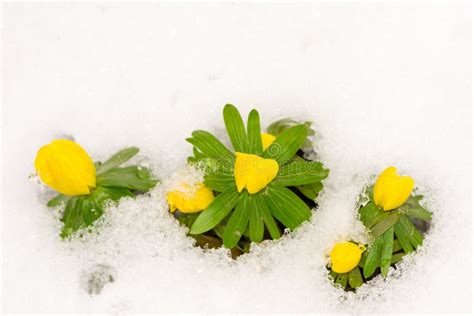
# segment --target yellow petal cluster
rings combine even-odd
[[[261,135],[263,150],[266,150],[273,142],[276,138],[274,135],[267,133],[262,133]]]
[[[409,197],[414,187],[414,180],[408,176],[401,176],[396,173],[397,169],[392,166],[385,169],[379,176],[374,187],[374,200],[376,205],[382,207],[384,211],[389,211],[397,208],[403,204]]]
[[[330,254],[331,262],[331,268],[334,272],[339,273],[344,273],[349,272],[355,268],[360,262],[363,249],[354,243],[350,242],[342,242],[336,244],[333,248]]]
[[[245,187],[250,194],[256,193],[264,188],[275,178],[278,173],[279,167],[277,162],[272,159],[265,159],[255,155],[236,152],[236,158],[234,166],[234,173],[237,189],[239,194]]]
[[[40,148],[38,152],[34,163],[36,171],[43,182],[53,189],[65,195],[73,196],[90,194],[92,188],[96,187],[96,170],[93,161],[84,149],[80,145],[73,141],[64,139],[58,139]]]
[[[207,208],[214,199],[214,195],[212,190],[204,185],[202,182],[198,182],[192,187],[186,184],[182,184],[180,190],[171,191],[167,195],[167,201],[170,207],[170,211],[173,212],[177,209],[183,213],[193,213],[201,211]]]

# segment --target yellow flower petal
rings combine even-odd
[[[344,273],[349,272],[355,268],[360,262],[363,249],[357,245],[351,242],[342,242],[336,244],[333,248],[330,254],[331,262],[331,268],[334,272],[339,273]]]
[[[201,211],[207,208],[213,200],[214,196],[213,191],[202,183],[198,181],[193,188],[186,184],[183,184],[179,190],[172,191],[167,194],[167,201],[170,207],[171,212],[173,212],[177,209],[183,213],[193,213]]]
[[[394,210],[404,204],[409,197],[414,187],[414,180],[408,176],[401,176],[396,173],[396,168],[392,166],[387,168],[381,173],[376,182],[374,188],[374,200],[376,205],[382,207],[384,211]]]
[[[263,150],[266,150],[276,138],[274,135],[267,133],[262,133],[261,135]]]
[[[278,173],[279,167],[277,162],[272,159],[265,159],[255,155],[236,152],[236,158],[234,168],[234,174],[238,192],[241,192],[245,187],[250,194],[256,193],[264,188],[275,178]]]
[[[34,164],[38,174],[42,181],[54,190],[66,195],[72,196],[89,194],[96,185],[96,171],[92,160],[80,145],[70,140],[59,139],[54,141],[49,144],[42,147],[38,152]]]

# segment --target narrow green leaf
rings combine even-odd
[[[364,226],[368,228],[371,227],[374,222],[374,218],[375,219],[382,214],[387,214],[380,210],[374,203],[370,202],[364,206],[359,209],[358,214],[359,212],[359,217],[362,222]]]
[[[47,204],[48,207],[54,207],[59,205],[62,203],[67,203],[67,202],[70,198],[71,197],[61,194],[58,195],[48,201]]]
[[[395,253],[402,249],[400,244],[398,240],[396,238],[393,242],[393,248],[392,252]]]
[[[147,168],[136,166],[129,166],[127,167],[118,167],[111,169],[97,177],[97,186],[112,187],[121,187],[145,192],[151,189],[156,185],[157,181],[151,178],[151,173]]]
[[[368,278],[373,275],[373,274],[380,263],[380,260],[383,243],[383,238],[378,238],[376,239],[375,239],[372,245],[369,249],[368,252],[363,271],[364,278]]]
[[[303,144],[307,136],[307,127],[304,125],[297,125],[292,127],[280,134],[268,148],[262,154],[263,158],[267,158],[276,160],[280,166],[292,158]]]
[[[272,239],[277,239],[281,237],[281,233],[279,228],[277,224],[270,211],[266,202],[266,197],[262,194],[255,194],[254,197],[256,202],[256,206],[258,210],[259,210],[265,224]]]
[[[248,193],[242,192],[240,196],[234,211],[233,211],[224,231],[223,240],[224,246],[229,249],[235,247],[246,229],[249,222],[249,212]]]
[[[418,248],[418,246],[422,245],[423,241],[423,236],[420,234],[418,230],[407,216],[403,215],[402,215],[400,219],[400,222],[412,245],[413,245],[414,249]]]
[[[234,175],[224,174],[220,174],[212,173],[205,176],[204,177],[204,184],[208,187],[218,192],[223,192],[233,188],[235,188],[235,180],[233,176]]]
[[[227,104],[224,108],[223,113],[225,125],[230,139],[235,151],[239,152],[248,153],[249,150],[248,145],[248,141],[245,129],[244,123],[240,114],[236,107],[231,104]]]
[[[264,223],[262,211],[258,206],[257,201],[255,195],[249,195],[248,201],[249,209],[249,226],[250,240],[257,243],[261,242],[263,238],[264,234]]]
[[[302,223],[310,218],[312,214],[310,209],[297,195],[287,188],[274,185],[269,185],[265,199],[273,216],[279,220],[284,225],[288,228],[294,230]]]
[[[387,230],[382,236],[383,242],[383,246],[381,254],[380,265],[382,275],[385,277],[388,275],[388,272],[391,262],[392,255],[393,249],[394,229],[393,226]]]
[[[401,253],[393,254],[391,261],[391,264],[394,264],[402,260],[403,258],[406,254],[403,252]]]
[[[61,232],[61,238],[65,238],[69,237],[72,233],[85,226],[83,219],[81,215],[81,211],[82,197],[73,197],[69,199],[69,200],[66,206],[61,220],[65,224]]]
[[[295,187],[303,194],[303,195],[309,199],[315,201],[319,193],[323,188],[323,186],[322,182],[317,182],[315,183],[309,184]]]
[[[122,164],[129,160],[135,155],[139,152],[139,148],[135,147],[130,147],[119,151],[106,161],[98,166],[96,170],[96,175],[100,175],[108,171],[113,168],[117,167]]]
[[[341,273],[340,275],[339,273],[335,281],[336,284],[340,284],[343,288],[346,288],[348,279],[348,273]]]
[[[411,195],[407,200],[398,210],[412,218],[414,218],[426,221],[430,221],[432,218],[432,213],[427,210],[422,206],[420,204],[420,200],[424,197],[421,195]]]
[[[409,253],[413,251],[414,250],[410,242],[410,239],[401,223],[397,222],[394,226],[394,231],[397,238],[401,246],[405,253]]]
[[[213,201],[198,217],[194,223],[190,230],[190,234],[200,234],[205,232],[211,229],[221,222],[232,209],[233,209],[237,202],[239,194],[235,189],[231,189],[218,195]]]
[[[374,226],[370,229],[373,238],[377,238],[394,225],[396,224],[400,217],[400,214],[397,212],[391,212],[386,218],[379,222]]]
[[[348,280],[350,287],[354,289],[360,287],[363,283],[363,279],[359,268],[358,266],[348,273]]]
[[[254,109],[249,113],[247,125],[247,129],[249,148],[249,153],[259,155],[263,152],[262,140],[261,135],[261,131],[259,113]]]
[[[295,162],[284,165],[281,167],[277,176],[273,181],[273,183],[283,186],[295,186],[308,184],[312,183],[319,182],[324,179],[328,176],[329,170],[323,167],[322,163],[318,162],[312,162],[306,161],[304,162]]]
[[[208,132],[200,130],[192,132],[192,137],[185,140],[187,141],[196,147],[205,155],[210,158],[220,160],[224,160],[235,161],[235,155],[228,149],[214,136]]]

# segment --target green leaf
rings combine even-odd
[[[230,249],[236,246],[242,235],[246,229],[249,222],[249,211],[248,194],[244,190],[240,196],[236,206],[225,228],[223,238],[223,243],[226,248]]]
[[[277,176],[273,181],[273,183],[283,186],[295,186],[308,184],[312,183],[319,182],[324,179],[328,176],[329,170],[323,167],[322,163],[318,162],[312,162],[306,161],[304,162],[295,162],[284,165],[281,167]]]
[[[262,144],[261,131],[259,114],[254,108],[248,116],[247,129],[249,148],[249,153],[259,155],[261,155],[263,151],[263,146]]]
[[[253,242],[259,243],[262,241],[264,234],[264,221],[262,211],[258,206],[257,199],[255,195],[249,195],[248,201],[249,209],[249,224],[250,240]]]
[[[393,254],[391,261],[391,264],[394,264],[402,260],[403,258],[406,254],[403,252],[401,253]]]
[[[395,253],[402,249],[400,244],[398,240],[394,240],[393,243],[393,253]]]
[[[287,188],[274,185],[269,185],[265,199],[273,216],[279,220],[285,226],[293,230],[299,226],[302,223],[310,218],[312,214],[310,209],[305,202],[302,201],[297,195]]]
[[[134,194],[129,190],[125,188],[115,187],[96,187],[89,196],[71,197],[68,202],[65,209],[61,221],[65,223],[60,236],[64,238],[68,237],[79,229],[87,227],[93,224],[96,220],[102,216],[109,201],[118,201],[121,197],[134,196]]]
[[[383,238],[378,238],[376,239],[375,239],[371,247],[368,251],[367,257],[364,265],[363,274],[365,278],[368,278],[373,275],[373,274],[380,263],[380,260],[383,243]]]
[[[156,185],[157,181],[151,178],[151,173],[147,168],[136,166],[129,166],[127,167],[119,167],[111,169],[97,177],[97,185],[107,187],[120,187],[145,192],[151,189]]]
[[[404,230],[411,244],[412,244],[415,249],[423,243],[423,237],[419,232],[418,230],[406,215],[402,215],[400,219],[400,223]]]
[[[59,205],[62,203],[67,203],[70,198],[70,196],[62,195],[64,194],[60,194],[56,196],[48,201],[47,204],[48,207],[54,207]]]
[[[205,232],[211,229],[221,222],[234,207],[238,200],[239,194],[235,189],[231,189],[218,195],[213,201],[198,217],[194,223],[190,230],[190,234],[200,234]]]
[[[420,219],[420,220],[429,221],[432,219],[432,214],[422,206],[421,206],[419,202],[424,197],[421,195],[417,195],[413,196],[412,194],[407,200],[398,210],[411,218]]]
[[[192,137],[185,140],[187,141],[196,147],[207,157],[219,160],[224,160],[235,161],[235,155],[228,149],[214,136],[208,132],[199,130],[192,132]]]
[[[397,222],[394,226],[394,231],[397,238],[401,246],[405,253],[409,253],[413,251],[414,250],[410,242],[410,238],[408,234],[406,233],[404,228],[400,222]]]
[[[340,275],[339,273],[335,281],[336,284],[340,284],[343,288],[346,288],[348,279],[348,273],[341,273]]]
[[[257,210],[259,210],[265,224],[272,239],[277,239],[281,237],[281,233],[279,228],[277,224],[270,211],[266,202],[266,197],[262,194],[257,194],[255,195],[254,196]]]
[[[297,125],[292,127],[280,134],[268,148],[262,154],[263,158],[267,158],[276,160],[280,166],[292,158],[303,144],[307,135],[307,127],[304,125]]]
[[[394,229],[393,226],[387,230],[382,236],[383,242],[383,246],[381,254],[380,265],[382,275],[385,277],[388,275],[388,272],[391,262],[392,255],[393,249]]]
[[[268,133],[273,134],[271,135],[277,136],[281,134],[281,133],[295,125],[299,124],[299,123],[289,118],[284,118],[270,124],[267,129]],[[311,128],[312,123],[310,121],[306,121],[308,122],[301,123],[307,126],[308,130],[308,136],[312,136],[315,135],[315,131]],[[310,139],[306,138],[303,145],[300,149],[303,149],[307,148],[312,147],[312,143]]]
[[[349,286],[354,289],[360,287],[363,283],[363,279],[359,268],[358,266],[352,270],[348,273],[348,278]]]
[[[315,200],[317,197],[319,193],[323,188],[323,186],[322,182],[317,182],[315,183],[309,184],[295,187],[301,192],[301,193],[309,199],[311,200]]]
[[[387,231],[389,229],[399,221],[400,215],[398,212],[392,212],[385,218],[379,222],[370,229],[373,238],[377,238]]]
[[[249,149],[248,146],[248,141],[246,133],[244,124],[241,116],[239,112],[236,107],[231,104],[227,104],[224,108],[223,113],[225,125],[230,139],[235,151],[240,152],[247,153]]]
[[[233,188],[235,189],[235,180],[233,175],[229,174],[223,174],[211,173],[204,176],[204,184],[208,187],[218,192],[223,192]]]
[[[129,160],[135,155],[139,152],[139,148],[135,147],[130,147],[119,151],[106,161],[98,166],[96,170],[96,175],[100,175],[124,163]]]
[[[370,202],[364,206],[359,209],[359,217],[365,227],[369,228],[370,227],[375,223],[374,219],[376,219],[379,215],[383,214],[387,216],[389,216],[377,207],[374,203]]]

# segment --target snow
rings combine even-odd
[[[471,8],[469,4],[393,4],[116,4],[8,3],[3,7],[3,75],[2,256],[4,312],[336,312],[469,312],[471,308],[472,221],[471,186]],[[134,162],[147,163],[164,183],[181,170],[192,147],[183,140],[196,128],[223,135],[222,106],[231,101],[246,115],[255,106],[259,111],[265,126],[273,120],[287,116],[315,122],[318,158],[331,170],[312,221],[278,241],[254,245],[250,253],[232,261],[223,249],[201,251],[167,212],[164,185],[159,185],[147,196],[124,200],[116,207],[111,207],[99,224],[100,233],[79,241],[61,242],[57,212],[44,206],[51,193],[29,178],[37,149],[52,139],[70,134],[96,159],[104,159],[125,146],[140,146],[141,152]],[[389,164],[414,178],[419,192],[426,195],[426,204],[434,213],[433,224],[421,250],[405,259],[384,281],[380,276],[354,293],[344,293],[327,281],[325,254],[336,241],[347,238],[365,239],[363,227],[356,219],[355,200],[365,184]],[[99,295],[86,293],[91,272],[102,281],[112,274],[114,282],[103,284]]]

